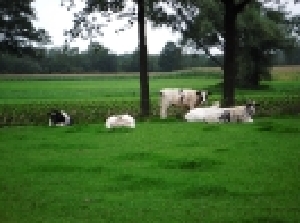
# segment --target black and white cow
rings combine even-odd
[[[49,126],[67,126],[72,124],[72,120],[70,116],[63,110],[58,110],[54,109],[48,114],[49,118]]]
[[[160,90],[160,117],[162,118],[166,118],[167,116],[167,111],[169,107],[173,105],[176,106],[182,107],[186,107],[190,110],[196,107],[197,106],[202,104],[208,100],[208,95],[210,94],[208,91],[204,90],[182,89],[180,88],[165,88]]]

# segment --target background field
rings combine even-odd
[[[90,101],[101,100],[139,100],[139,79],[137,73],[117,73],[115,74],[48,74],[38,75],[34,74],[20,75],[8,75],[2,74],[0,77],[0,103],[3,104],[27,103],[49,101],[75,101],[86,100]],[[215,93],[213,97],[219,98],[222,91],[220,84],[222,81],[222,73],[220,69],[216,67],[209,67],[205,68],[196,68],[168,73],[150,73],[150,97],[155,100],[159,97],[159,89],[167,87],[173,87],[203,89],[208,89]],[[263,82],[263,87],[254,91],[237,89],[237,98],[254,95],[279,97],[288,95],[299,95],[300,89],[300,66],[290,66],[288,67],[274,67],[272,70],[273,82]]]

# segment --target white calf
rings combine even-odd
[[[171,105],[183,107],[188,107],[188,109],[192,109],[208,100],[208,95],[209,95],[208,91],[200,90],[187,89],[173,88],[167,88],[160,90],[160,117],[162,118],[166,118],[167,116],[167,110]]]
[[[110,128],[121,127],[135,128],[135,119],[131,116],[127,114],[122,114],[124,115],[119,115],[111,116],[106,119],[106,125],[105,123],[106,128]]]

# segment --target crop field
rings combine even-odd
[[[103,123],[87,125],[78,125],[62,128],[56,127],[36,126],[0,127],[0,223],[16,222],[20,223],[51,222],[113,222],[127,223],[138,222],[225,222],[239,222],[244,223],[265,222],[295,223],[300,221],[299,173],[300,115],[292,118],[257,118],[253,124],[206,125],[202,123],[187,123],[180,121],[159,121],[139,122],[135,129],[124,129],[106,130]]]
[[[252,124],[222,124],[186,123],[180,118],[175,117],[176,111],[167,120],[159,120],[158,115],[159,89],[166,87],[186,87],[198,89],[209,89],[212,93],[210,101],[221,99],[221,79],[216,76],[211,77],[197,76],[194,70],[189,73],[150,77],[150,90],[152,118],[142,121],[138,119],[139,107],[139,80],[135,75],[113,76],[100,75],[52,76],[4,76],[0,80],[0,223],[67,222],[98,222],[124,223],[141,222],[179,222],[213,222],[237,222],[246,223],[259,222],[293,223],[300,222],[299,169],[300,151],[300,83],[297,79],[298,71],[293,69],[289,79],[280,78],[265,83],[256,91],[236,89],[237,102],[241,103],[250,98],[256,100],[261,104]],[[107,130],[104,126],[105,117],[109,114],[127,112],[137,117],[136,128]],[[67,127],[48,127],[47,113],[52,108],[63,108],[75,119],[75,125]],[[208,75],[217,71],[213,69],[205,71]]]

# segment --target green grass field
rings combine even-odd
[[[22,80],[24,81],[10,80],[0,81],[0,104],[20,104],[59,101],[103,101],[116,100],[120,101],[125,100],[138,100],[139,96],[139,81],[137,78],[133,79],[119,79],[103,80],[99,79],[93,80],[63,80],[65,81],[53,80],[44,81],[38,80]],[[196,79],[184,78],[173,79],[169,78],[164,79],[158,79],[150,80],[150,94],[151,98],[157,100],[159,96],[159,90],[165,87],[172,87],[203,89],[209,89],[213,94],[212,96],[219,99],[221,94],[221,89],[217,87],[221,80],[217,79],[206,79],[200,78]],[[287,95],[300,95],[300,82],[290,81],[275,81],[271,82],[262,82],[268,88],[259,89],[254,91],[248,90],[242,90],[238,89],[236,92],[237,98],[242,97],[254,96],[265,97],[283,97]]]
[[[96,100],[138,100],[140,92],[139,87],[139,78],[128,78],[120,79],[116,78],[112,79],[105,79],[99,78],[94,80],[45,80],[6,80],[0,81],[0,103],[8,104],[13,103],[28,103],[44,101],[72,101],[85,100],[89,101]],[[167,78],[163,79],[154,79],[150,81],[150,95],[156,98],[159,96],[159,89],[166,87],[185,87],[201,89],[217,84],[221,80],[215,79],[199,79],[199,81],[189,78],[186,79],[182,78],[174,79],[176,78]]]
[[[0,104],[19,104],[38,103],[66,101],[108,101],[115,100],[120,101],[127,100],[135,101],[139,100],[140,90],[138,74],[118,74],[118,76],[101,74],[97,75],[79,75],[45,75],[4,75],[0,76]],[[214,77],[221,74],[219,69],[213,68],[201,70],[195,68],[190,70],[175,72],[167,75],[151,74],[149,82],[150,94],[151,99],[157,101],[159,96],[159,90],[166,87],[172,88],[174,87],[200,89],[208,89],[213,93],[211,98],[219,100],[221,96],[222,90],[219,85],[222,80]],[[273,74],[276,78],[275,81],[267,82],[263,82],[263,88],[254,91],[237,89],[236,94],[236,98],[255,97],[277,97],[281,98],[287,95],[300,95],[300,67],[296,67],[284,68],[280,67],[274,68]]]
[[[5,223],[16,222],[20,223],[49,222],[118,222],[122,223],[143,222],[198,222],[239,222],[243,223],[262,222],[293,223],[300,222],[299,172],[300,116],[292,118],[257,118],[254,124],[207,125],[199,123],[187,123],[179,121],[155,121],[138,123],[135,129],[118,129],[110,131],[104,128],[104,123],[89,125],[77,125],[65,128],[36,126],[12,127],[0,127],[0,222]]]
[[[255,91],[237,89],[236,94],[239,100],[254,98],[264,102],[259,111],[264,117],[254,117],[254,124],[229,124],[221,125],[197,123],[186,123],[182,120],[173,117],[167,120],[160,120],[155,116],[144,122],[137,121],[136,129],[124,129],[106,130],[103,121],[109,112],[138,111],[139,91],[139,81],[137,77],[130,76],[112,77],[103,76],[45,77],[35,76],[17,77],[7,76],[0,79],[0,223],[69,222],[118,222],[122,223],[143,222],[179,222],[216,222],[263,223],[267,222],[284,223],[293,223],[300,222],[300,179],[299,174],[300,116],[300,84],[295,75],[289,73],[288,78],[279,78],[275,81],[263,83],[262,88]],[[152,103],[157,109],[159,89],[166,87],[185,87],[199,89],[209,89],[213,93],[209,101],[219,100],[221,96],[220,79],[194,76],[192,72],[188,76],[178,75],[150,78],[150,94]],[[62,128],[47,126],[47,113],[49,109],[57,106],[64,109],[74,117],[76,125]],[[291,116],[278,117],[278,113]]]

